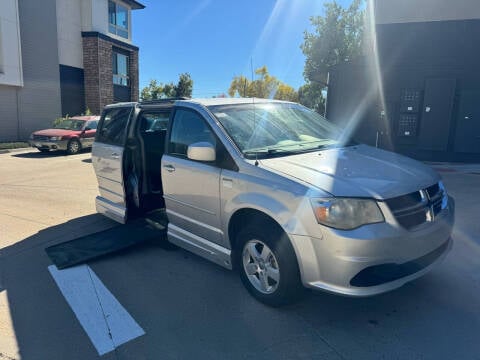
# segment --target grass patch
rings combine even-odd
[[[0,141],[0,150],[13,149],[29,147],[30,146],[28,142],[7,142],[1,143]]]

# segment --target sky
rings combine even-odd
[[[230,83],[234,76],[243,75],[251,78],[251,61],[256,68],[266,65],[271,75],[297,89],[304,84],[303,71],[305,58],[300,48],[305,30],[312,31],[309,17],[323,14],[324,0],[140,0],[147,8],[132,12],[132,31],[133,43],[140,48],[140,89],[147,85],[151,78],[163,83],[178,81],[179,74],[189,72],[194,82],[193,97],[213,97],[223,93],[227,94]],[[342,5],[348,4],[350,0],[339,0]]]

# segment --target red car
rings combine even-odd
[[[98,123],[100,116],[76,116],[64,120],[56,125],[54,128],[37,131],[31,134],[29,142],[31,146],[35,147],[42,152],[47,152],[51,150],[61,150],[65,151],[69,154],[75,154],[85,148],[90,148],[93,144]]]

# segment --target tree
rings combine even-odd
[[[318,112],[318,113],[323,115],[325,112],[325,99],[322,93],[324,89],[323,85],[318,83],[308,82],[308,83],[300,87],[298,91],[298,101],[303,105]]]
[[[190,98],[192,95],[193,85],[193,81],[189,73],[184,73],[179,76],[179,80],[174,90],[175,92],[175,97],[186,97]]]
[[[228,93],[231,97],[235,96],[237,94],[241,97],[248,97],[248,90],[250,83],[250,81],[245,77],[241,75],[242,76],[238,76],[234,77],[229,88]]]
[[[299,95],[297,91],[296,91],[290,86],[283,83],[280,83],[275,94],[274,99],[290,101],[294,102],[298,102],[299,98]]]
[[[304,43],[300,46],[306,58],[304,72],[304,77],[310,81],[317,81],[326,83],[329,68],[342,62],[349,61],[362,54],[362,48],[364,29],[364,11],[360,8],[363,4],[363,0],[354,0],[347,9],[344,8],[335,1],[325,4],[325,16],[310,17],[311,24],[315,27],[314,33],[304,32]]]
[[[179,75],[179,79],[177,85],[172,82],[164,84],[162,83],[158,83],[157,80],[151,79],[149,85],[143,88],[140,95],[141,100],[152,100],[164,98],[179,97],[191,97],[193,89],[193,81],[189,73],[184,73]]]
[[[319,111],[323,107],[319,105],[324,103],[322,93],[326,88],[328,76],[328,72],[331,67],[343,62],[348,62],[362,54],[364,35],[364,24],[365,12],[363,9],[364,0],[353,0],[351,4],[348,8],[344,8],[335,1],[325,4],[325,15],[321,16],[310,17],[310,22],[315,27],[312,33],[305,31],[304,36],[304,43],[300,46],[306,58],[304,70],[304,77],[307,83],[301,92],[300,101],[305,104],[316,104],[315,110]],[[315,98],[319,96],[322,96],[322,101]]]
[[[141,100],[150,100],[157,99],[161,98],[161,97],[163,93],[163,86],[162,84],[158,84],[156,80],[152,79],[151,78],[149,85],[145,87],[141,90],[140,96]]]
[[[252,81],[247,79],[246,77],[242,75],[234,77],[230,85],[228,92],[230,96],[250,97],[267,98],[271,98],[281,100],[295,101],[299,98],[297,92],[290,86],[282,82],[275,77],[270,75],[266,66],[262,66],[254,71],[258,78]]]

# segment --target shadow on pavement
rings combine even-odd
[[[102,359],[181,359],[186,358],[227,359],[354,359],[409,358],[441,359],[474,358],[480,354],[478,335],[480,328],[480,297],[478,291],[479,274],[471,253],[462,253],[463,243],[458,242],[445,261],[427,275],[392,292],[375,297],[355,299],[309,291],[303,302],[279,309],[268,308],[252,299],[241,284],[236,274],[185,251],[166,251],[153,240],[139,246],[88,263],[105,285],[145,331],[145,335],[119,347],[115,353],[106,354]],[[22,359],[95,359],[98,355],[47,270],[51,263],[44,250],[48,246],[111,227],[115,224],[100,215],[88,215],[41,231],[12,246],[2,249],[0,261],[2,268],[0,287],[6,290],[15,334]],[[468,209],[461,206],[470,195],[467,191],[457,194],[458,216],[466,216]],[[470,222],[462,225],[464,231],[475,225]]]
[[[70,157],[79,155],[90,152],[92,151],[89,149],[83,149],[77,154],[72,155],[68,155],[65,151],[59,151],[61,150],[55,151],[41,152],[37,150],[33,150],[29,152],[14,154],[10,155],[13,157],[22,158],[33,158],[31,159],[39,158],[43,158],[62,157],[66,156]],[[84,159],[86,160],[81,160],[87,162],[88,159]]]
[[[47,158],[56,157],[67,156],[66,152],[62,151],[58,151],[40,152],[37,150],[32,150],[32,152],[14,154],[10,155],[13,157],[22,158]]]

